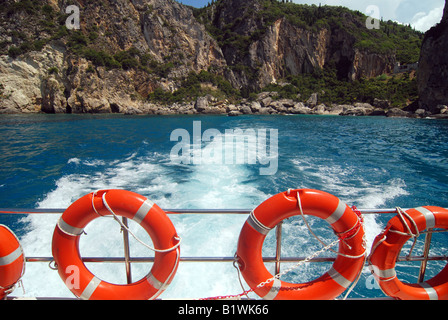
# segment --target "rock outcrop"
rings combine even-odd
[[[0,56],[0,113],[35,112],[60,113],[153,113],[157,108],[146,100],[147,96],[157,88],[167,91],[175,91],[190,72],[212,69],[221,74],[225,64],[221,50],[214,39],[206,32],[205,27],[195,19],[191,9],[173,0],[161,0],[73,1],[43,1],[39,4],[23,1],[15,2],[11,0],[5,4],[7,9],[0,14],[0,43],[10,51]],[[155,70],[135,68],[133,57],[123,62],[121,69],[108,65],[115,54],[126,52],[131,49],[139,54],[141,60],[145,59]],[[81,30],[64,30],[65,8],[74,3],[81,8]],[[41,12],[48,14],[49,21],[45,23],[40,20]],[[59,29],[62,35],[50,31],[58,28],[55,23],[58,19],[60,24]],[[37,31],[39,39],[31,43]],[[89,43],[89,51],[80,52]],[[33,50],[37,43],[41,46],[41,50]],[[11,48],[19,52],[11,57]],[[46,23],[53,29],[45,29]],[[59,41],[51,40],[59,37]]]
[[[56,109],[61,112],[65,112],[65,106],[66,102],[64,94],[65,87],[61,78],[59,75],[65,67],[64,55],[65,51],[64,47],[57,44],[47,45],[42,51],[33,51],[26,54],[17,59],[13,59],[6,55],[0,56],[0,83],[3,89],[2,96],[0,99],[0,113],[15,113],[19,112],[28,113],[33,113],[41,111],[48,112],[52,112]]]
[[[377,76],[391,71],[395,62],[395,55],[370,53],[355,46],[356,36],[348,30],[355,27],[365,27],[355,15],[344,12],[336,20],[342,24],[335,27],[310,27],[283,17],[271,21],[263,8],[266,2],[257,0],[219,0],[200,13],[207,15],[207,19],[196,16],[198,12],[173,0],[113,0],[96,1],[74,0],[44,0],[40,1],[4,0],[1,5],[6,9],[0,12],[0,113],[35,112],[58,113],[124,113],[128,114],[213,113],[269,114],[273,113],[316,114],[365,114],[371,111],[357,106],[355,110],[320,105],[315,93],[307,103],[278,100],[274,94],[269,94],[252,104],[242,103],[240,107],[233,107],[209,98],[187,103],[156,106],[147,99],[157,90],[172,93],[179,89],[190,74],[205,71],[216,77],[221,77],[241,92],[253,92],[286,77],[315,72],[330,64],[338,70],[337,77],[348,81]],[[80,8],[80,30],[66,30],[65,23],[67,6],[75,4]],[[219,30],[222,34],[212,36],[208,28]],[[434,37],[428,37],[428,43],[436,41]]]
[[[143,45],[144,49],[148,48],[150,54],[160,63],[166,62],[166,57],[176,56],[176,64],[180,67],[176,68],[176,77],[187,76],[189,72],[193,71],[197,72],[211,68],[218,70],[224,67],[225,63],[223,55],[217,43],[206,31],[203,25],[195,19],[191,10],[185,6],[173,0],[167,0],[163,1],[157,0],[144,1],[140,0],[133,0],[134,5],[139,8],[141,20],[142,29],[146,45]]]
[[[423,42],[419,67],[418,76],[419,98],[420,108],[435,114],[439,114],[441,110],[446,110],[445,106],[448,106],[448,56],[447,52],[448,48],[448,0],[446,0],[443,18],[439,24],[428,31],[425,35]]]
[[[363,77],[369,78],[392,72],[396,60],[394,54],[382,55],[355,48],[356,37],[343,26],[337,27],[307,28],[302,25],[298,25],[283,17],[270,24],[263,16],[263,2],[255,0],[229,0],[217,4],[209,10],[211,15],[212,27],[217,30],[225,30],[224,37],[228,34],[232,35],[228,41],[224,41],[222,48],[223,54],[230,69],[228,78],[235,87],[250,87],[254,89],[259,89],[288,75],[294,76],[305,73],[312,73],[323,68],[328,64],[334,64],[338,70],[338,78],[343,79],[357,80]],[[365,23],[363,24],[352,15],[346,15],[340,19],[351,28],[365,28]],[[244,68],[250,68],[257,73],[255,78]],[[240,41],[230,41],[238,34]],[[248,46],[241,51],[242,46]]]

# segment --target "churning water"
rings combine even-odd
[[[428,205],[448,207],[448,145],[446,141],[448,122],[432,120],[311,116],[167,116],[75,115],[16,115],[0,117],[0,208],[65,208],[85,194],[100,189],[125,189],[144,195],[163,208],[178,209],[252,209],[271,196],[291,188],[312,188],[332,193],[347,203],[362,208],[414,207]],[[204,256],[234,256],[239,233],[247,217],[238,215],[169,215],[182,239],[181,255],[185,257]],[[237,274],[231,263],[202,264],[187,262],[181,263],[173,282],[160,298],[198,298],[242,293]],[[51,256],[52,234],[59,215],[12,216],[0,214],[0,223],[8,225],[19,235],[27,256]],[[82,256],[123,256],[122,236],[119,225],[109,217],[96,220],[88,226],[80,244]],[[14,296],[50,296],[73,297],[57,274],[45,264],[28,263],[23,281],[25,292],[21,288],[15,289]],[[247,157],[255,156],[256,162],[219,161],[192,163],[173,161],[171,154],[176,142],[169,139],[175,129],[185,129],[192,136],[192,154],[245,153]],[[284,224],[283,256],[306,256],[320,249],[321,245],[312,237],[299,218],[293,218]],[[241,144],[229,143],[225,132],[236,135],[249,129],[278,132],[278,149],[273,148],[273,137],[257,137],[267,143],[267,154],[249,154],[258,150]],[[105,281],[125,283],[124,264],[88,264],[89,269]],[[300,282],[312,280],[330,268],[329,264],[309,264],[287,275],[286,280]],[[382,293],[374,283],[366,267],[361,278],[349,297],[382,297]],[[365,216],[365,223],[368,248],[392,216]],[[213,129],[220,134],[206,141],[193,141],[194,121],[200,121],[202,131]],[[403,281],[415,282],[418,265],[410,263],[397,267],[399,276]],[[436,235],[431,254],[446,254],[448,237],[442,234]],[[335,239],[329,227],[310,218],[312,228],[325,240]],[[134,281],[146,275],[151,266],[147,264],[133,264],[132,269]],[[268,164],[264,157],[278,161],[275,174],[261,176],[260,169]],[[130,253],[134,256],[152,256],[146,248],[132,240]],[[274,256],[274,235],[268,234],[263,253],[268,256]],[[427,277],[435,276],[444,263],[430,263]],[[132,230],[148,243],[152,242],[138,225],[131,223]]]

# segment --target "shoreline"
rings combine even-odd
[[[218,100],[210,95],[200,97],[195,101],[187,103],[175,103],[166,105],[145,101],[137,101],[124,105],[120,105],[109,103],[101,105],[96,108],[78,108],[83,112],[45,112],[41,106],[36,106],[22,110],[0,109],[0,115],[5,114],[112,114],[135,115],[225,115],[229,116],[252,115],[318,115],[341,116],[375,116],[409,118],[419,118],[448,119],[448,106],[440,105],[435,108],[437,114],[418,107],[418,103],[414,103],[402,109],[391,106],[390,101],[375,99],[373,105],[369,103],[339,104],[328,105],[317,101],[317,94],[312,95],[308,102],[300,102],[289,99],[276,99],[277,92],[263,92],[258,94],[256,99],[251,101],[244,99],[235,105],[226,100]]]

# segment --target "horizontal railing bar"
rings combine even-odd
[[[228,214],[245,215],[249,215],[252,210],[236,209],[229,209],[225,210],[221,209],[164,209],[165,213],[173,215],[180,214],[205,215],[209,214],[224,215]],[[86,257],[81,259],[85,263],[154,263],[155,257]],[[10,209],[0,208],[0,214],[24,215],[31,214],[63,214],[66,209],[54,208],[56,209]],[[180,262],[205,262],[209,263],[224,262],[230,263],[235,261],[235,257],[180,257]],[[448,256],[423,256],[400,256],[396,262],[429,261],[448,261]],[[308,259],[305,257],[277,257],[263,257],[264,263],[298,263]],[[397,214],[397,208],[393,209],[356,209],[364,215],[373,214]],[[49,263],[52,269],[51,265],[54,261],[53,257],[26,257],[26,262],[34,262]],[[313,263],[334,262],[336,257],[319,257],[308,260]],[[367,267],[368,263],[366,260],[365,264]],[[410,209],[402,209],[406,211]]]
[[[247,209],[187,209],[163,209],[168,214],[235,214],[248,215],[253,210]],[[26,209],[22,208],[16,209],[4,208],[0,208],[0,214],[62,214],[66,209],[57,208],[55,209]],[[392,214],[397,213],[397,209],[357,209],[363,214]],[[407,209],[403,209],[404,211],[409,210]]]
[[[180,257],[180,262],[234,262],[234,257]],[[85,263],[124,263],[126,258],[122,257],[83,257],[82,260]],[[154,257],[133,257],[128,260],[132,263],[150,263],[154,262]],[[27,257],[26,260],[28,262],[52,262],[54,259],[51,257]],[[282,258],[280,262],[298,262],[302,261],[306,259],[305,257],[297,257],[295,258]],[[314,262],[331,262],[335,260],[335,258],[327,257],[329,258],[315,258],[309,261]],[[275,257],[262,258],[264,262],[274,262],[276,261]]]
[[[251,210],[247,209],[163,209],[168,214],[250,214]],[[61,214],[67,209],[60,209],[62,208],[56,209],[28,209],[20,208],[18,209],[0,208],[0,214]]]
[[[397,260],[397,262],[419,261],[424,261],[425,259],[425,257],[423,256],[413,256],[408,258],[407,256],[400,256]],[[426,259],[428,261],[442,261],[447,260],[448,262],[448,256],[431,256]]]
[[[229,209],[228,210],[222,209],[163,209],[168,214],[250,214],[251,210],[247,209],[233,209],[235,210]],[[0,208],[0,214],[61,214],[67,209],[24,209],[22,208],[18,209]]]
[[[234,262],[234,257],[181,257],[180,262]],[[125,257],[85,257],[81,259],[85,263],[125,263]],[[129,259],[131,263],[150,263],[154,262],[154,257],[133,257]],[[426,258],[422,256],[414,256],[410,257],[404,256],[400,256],[396,262],[422,261]],[[27,257],[26,262],[53,262],[53,257]],[[301,262],[307,259],[306,257],[282,257],[280,262],[285,263]],[[309,261],[312,262],[319,263],[324,262],[333,262],[337,259],[334,257],[322,257],[320,258],[314,258]],[[448,256],[434,256],[428,257],[428,261],[441,261],[448,260]],[[265,257],[262,261],[269,263],[276,262],[276,257]]]
[[[61,214],[66,210],[64,209],[26,209],[22,208],[16,209],[4,208],[0,208],[0,214]]]

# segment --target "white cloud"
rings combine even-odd
[[[428,13],[424,12],[420,12],[414,15],[412,19],[411,25],[417,30],[423,31],[424,32],[428,30],[436,24],[440,22],[443,14],[443,11],[444,7],[442,6],[443,7],[436,8],[432,10]]]

